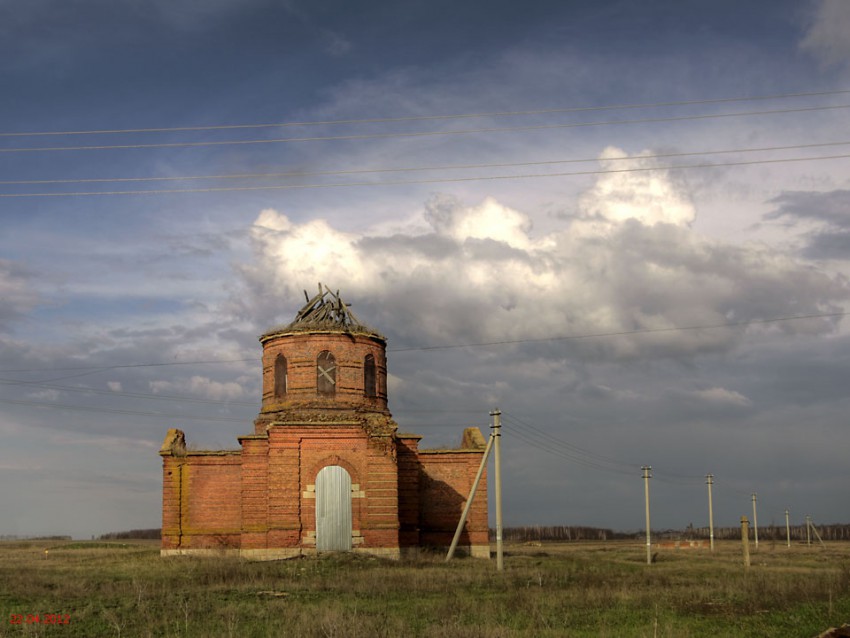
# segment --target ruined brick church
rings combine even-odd
[[[187,449],[183,431],[170,429],[160,451],[163,462],[162,554],[223,553],[258,559],[280,559],[326,551],[350,551],[396,558],[422,547],[448,547],[486,447],[478,427],[465,429],[460,449],[419,449],[421,435],[400,433],[388,409],[386,337],[360,322],[339,296],[320,284],[318,294],[309,299],[290,324],[274,328],[262,335],[262,403],[252,433],[237,437],[240,449],[207,451]],[[459,545],[474,556],[489,557],[486,474],[472,505]]]

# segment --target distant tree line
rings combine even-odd
[[[630,533],[615,532],[609,529],[584,526],[562,526],[533,526],[511,527],[503,529],[503,539],[507,541],[523,542],[546,541],[554,541],[609,540],[630,538],[634,535]],[[490,533],[491,540],[495,540],[495,530],[491,528]]]
[[[620,532],[609,529],[583,526],[537,526],[504,527],[503,536],[504,541],[523,542],[548,541],[597,541],[638,538],[644,538],[645,531]],[[652,530],[653,538],[668,540],[684,539],[689,540],[709,539],[709,528],[690,525],[685,530]],[[850,541],[850,524],[836,524],[814,525],[817,532],[824,541]],[[759,541],[785,541],[786,537],[785,525],[758,526]],[[735,527],[714,527],[714,535],[716,540],[738,540],[742,537],[740,525]],[[806,525],[790,526],[791,541],[806,542],[807,538]],[[490,539],[495,541],[495,529],[490,529]],[[810,542],[817,543],[817,537],[812,532]]]
[[[45,540],[54,541],[61,541],[72,540],[72,536],[68,535],[33,536],[4,535],[0,535],[0,541],[28,540],[41,541]]]
[[[821,524],[813,525],[817,532],[824,541],[843,541],[850,540],[850,524],[842,524],[834,523],[825,525]],[[759,526],[758,530],[759,540],[767,540],[786,541],[786,529],[784,525],[772,525],[766,526]],[[714,532],[715,539],[724,540],[741,539],[741,529],[739,525],[735,527],[715,527]],[[691,539],[709,539],[709,527],[694,528],[689,526],[682,534],[682,538]],[[807,541],[807,530],[805,524],[791,526],[789,530],[792,541]],[[817,542],[816,534],[810,533],[811,542]]]
[[[106,533],[98,537],[99,540],[116,540],[139,539],[161,539],[161,529],[156,528],[154,529],[137,529],[126,531]]]

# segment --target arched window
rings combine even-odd
[[[331,396],[335,394],[336,380],[336,374],[335,357],[328,351],[324,351],[319,354],[317,361],[317,390],[319,395]]]
[[[287,360],[282,354],[278,354],[275,360],[274,369],[274,397],[279,399],[284,398],[287,392],[288,379],[287,376]]]
[[[370,354],[365,357],[364,366],[364,388],[365,396],[370,397],[377,397],[377,387],[376,383],[377,379],[376,370],[375,359],[373,355]]]

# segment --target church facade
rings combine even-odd
[[[396,558],[422,547],[449,547],[486,447],[479,428],[466,428],[459,449],[420,449],[420,435],[400,433],[388,409],[386,338],[360,321],[340,297],[320,285],[319,293],[308,300],[292,322],[262,334],[262,401],[252,432],[238,437],[238,450],[188,450],[182,430],[169,429],[160,452],[163,464],[162,555],[221,553],[259,559],[281,559],[327,551],[348,551]],[[458,545],[476,557],[489,557],[487,494],[485,471]]]

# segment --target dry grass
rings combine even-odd
[[[720,542],[714,555],[705,550],[660,550],[656,564],[645,565],[643,545],[622,542],[546,544],[540,547],[508,546],[504,573],[496,573],[494,563],[464,558],[445,565],[441,555],[397,562],[346,555],[266,563],[219,558],[159,558],[157,545],[141,541],[134,543],[0,543],[0,636],[178,636],[182,637],[271,636],[327,637],[420,636],[429,638],[542,636],[687,637],[757,636],[810,637],[850,619],[850,544],[829,544],[827,548],[762,544],[748,572],[743,569],[737,544]],[[10,624],[11,614],[70,614],[70,625]]]

